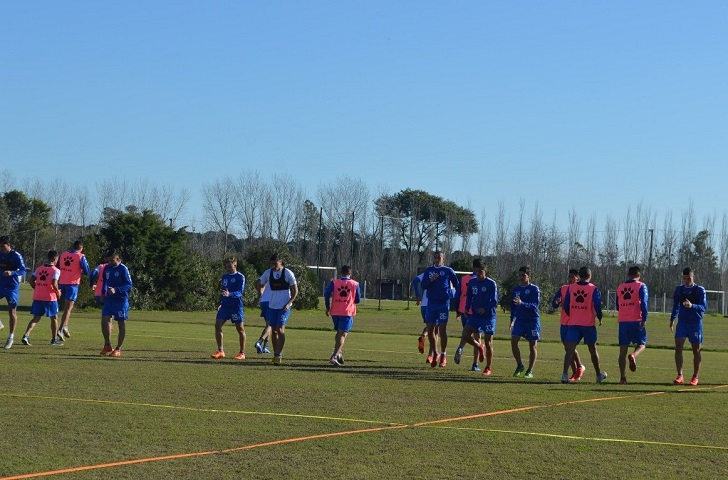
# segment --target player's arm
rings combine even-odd
[[[600,327],[602,324],[602,319],[603,315],[602,308],[601,294],[598,288],[594,288],[593,303],[596,316],[598,318]]]

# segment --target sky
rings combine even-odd
[[[692,202],[697,217],[722,216],[728,208],[728,91],[725,87],[728,76],[728,2],[720,1],[456,1],[205,1],[127,0],[123,2],[0,0],[0,171],[10,170],[17,179],[60,177],[71,185],[87,184],[91,190],[101,180],[147,181],[187,189],[192,195],[187,217],[202,218],[202,186],[255,169],[267,181],[275,174],[291,175],[314,200],[317,187],[347,177],[362,180],[373,197],[409,188],[424,190],[493,218],[500,202],[513,219],[524,201],[528,213],[538,206],[546,221],[566,225],[571,210],[583,218],[620,219],[639,204],[662,218],[670,212],[678,218]]]

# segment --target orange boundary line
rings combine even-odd
[[[537,405],[483,413],[417,423],[410,425],[396,425],[327,433],[279,440],[214,451],[196,452],[138,459],[69,468],[65,469],[3,477],[0,480],[18,480],[100,469],[160,461],[194,457],[248,450],[269,446],[286,444],[363,433],[427,426],[436,424],[474,419],[551,407],[612,400],[617,400],[639,396],[651,396],[665,394],[666,390],[638,395],[625,395],[613,397],[603,397],[592,399],[586,399],[543,405]],[[728,384],[719,386],[700,388],[704,390],[723,388],[728,388]],[[699,389],[686,389],[679,392],[694,391]]]

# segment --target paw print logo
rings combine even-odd
[[[67,257],[64,262],[64,264],[66,267],[70,267],[73,264],[74,260],[72,257]]]
[[[45,281],[47,278],[48,277],[48,273],[46,272],[42,272],[39,274],[39,278],[41,281]]]
[[[584,290],[576,290],[574,294],[575,300],[575,302],[580,303],[585,303],[588,295]]]
[[[350,289],[348,285],[341,285],[343,286],[339,286],[337,290],[340,297],[346,297],[349,295],[350,291]]]
[[[622,295],[625,300],[629,300],[631,299],[633,294],[634,294],[634,291],[632,287],[625,287],[622,292]]]

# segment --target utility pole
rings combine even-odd
[[[650,280],[649,276],[651,273],[652,261],[653,247],[654,233],[654,229],[649,229],[650,235],[650,241],[649,254],[647,270],[645,277],[646,277],[646,280]]]

